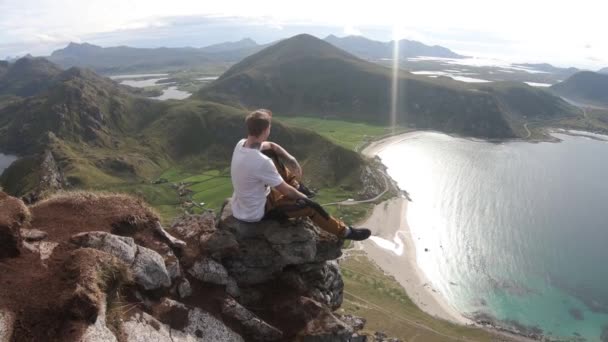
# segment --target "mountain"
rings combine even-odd
[[[392,70],[388,68],[360,59],[326,42],[309,35],[298,35],[267,48],[233,66],[218,79],[197,94],[198,98],[210,100],[247,108],[268,107],[280,115],[306,115],[363,121],[385,125],[390,124]],[[433,79],[399,71],[398,82],[396,124],[423,129],[432,129],[478,137],[507,138],[516,136],[513,126],[520,126],[519,121],[530,118],[572,116],[576,111],[562,100],[546,92],[518,83],[506,83],[480,85],[454,81],[448,78]]]
[[[565,68],[556,67],[548,63],[515,63],[514,66],[520,66],[550,73],[561,74],[573,74],[579,71],[579,69],[573,67]]]
[[[128,46],[108,47],[106,48],[86,43],[80,44],[74,43],[70,43],[66,48],[54,51],[47,59],[65,68],[74,67],[72,66],[89,68],[101,73],[135,72],[149,70],[163,70],[182,69],[191,67],[204,65],[211,62],[211,59],[198,49],[192,48],[156,48],[152,49],[127,47]]]
[[[43,58],[22,58],[12,63],[0,63],[0,95],[30,96],[46,88],[53,82],[53,78],[61,72],[61,69],[57,66]]]
[[[562,96],[582,103],[603,106],[608,106],[608,75],[587,71],[574,74],[566,80],[550,87],[551,90]]]
[[[47,59],[65,68],[74,67],[72,66],[89,68],[104,74],[155,71],[166,71],[181,70],[189,68],[199,68],[210,67],[235,62],[262,49],[265,45],[259,45],[251,39],[247,38],[236,42],[229,42],[213,45],[199,49],[190,47],[178,48],[137,48],[125,46],[111,47],[102,47],[86,43],[79,44],[71,43],[63,49],[54,51]]]
[[[334,35],[329,35],[325,41],[339,48],[349,52],[361,58],[368,59],[393,59],[393,51],[394,41],[388,42],[382,42],[376,41],[360,36],[348,36],[340,38]],[[416,57],[421,56],[452,58],[463,58],[464,56],[455,53],[447,48],[439,46],[429,46],[419,42],[410,40],[398,40],[400,58]]]
[[[241,40],[234,42],[226,42],[212,45],[199,49],[202,51],[208,53],[218,53],[243,49],[248,49],[258,47],[258,44],[253,40],[249,38],[245,38]]]
[[[599,73],[608,74],[608,67],[604,68],[603,68],[598,71]]]
[[[0,108],[0,152],[13,154],[23,157],[3,172],[0,182],[10,193],[22,195],[36,188],[41,180],[40,171],[41,156],[50,152],[68,185],[77,188],[98,188],[110,184],[130,184],[136,191],[144,181],[156,179],[165,169],[194,167],[199,173],[201,165],[223,169],[228,166],[234,145],[243,135],[244,110],[205,101],[186,101],[164,102],[151,100],[134,95],[129,89],[86,69],[71,68],[48,77],[49,87],[31,96],[20,99]],[[310,131],[286,126],[278,122],[273,125],[273,138],[297,156],[316,187],[347,185],[354,189],[362,188],[360,174],[365,171],[366,161],[356,153],[345,149]]]

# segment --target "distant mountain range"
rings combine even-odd
[[[585,104],[608,107],[608,75],[604,74],[587,71],[583,71],[573,75],[565,81],[552,86],[551,89],[556,93],[566,98]]]
[[[54,51],[48,59],[64,68],[68,68],[73,66],[90,68],[98,72],[106,74],[158,71],[171,71],[189,68],[199,68],[236,63],[248,56],[257,52],[275,43],[261,45],[248,38],[233,42],[226,42],[201,48],[135,48],[126,46],[110,47],[102,47],[86,43],[71,43],[63,49]],[[379,59],[392,58],[393,42],[380,42],[357,36],[350,36],[341,38],[331,35],[324,39],[333,45],[360,57],[366,59]],[[440,46],[429,46],[415,41],[399,40],[401,58],[421,56],[460,58],[464,57]]]
[[[137,48],[125,46],[111,47],[102,47],[86,43],[79,44],[71,43],[63,49],[54,51],[48,59],[64,68],[75,67],[84,67],[92,69],[98,72],[107,74],[116,73],[143,72],[152,70],[159,71],[169,71],[197,67],[201,67],[219,63],[233,63],[265,47],[263,45],[259,45],[249,38],[236,42],[229,42],[210,46],[203,48]]]
[[[269,107],[281,115],[306,115],[372,122],[384,125],[390,124],[392,71],[388,68],[361,59],[324,41],[309,35],[300,35],[280,42],[246,58],[232,67],[217,80],[196,95],[200,98],[247,108]],[[395,120],[399,124],[425,129],[432,129],[472,136],[495,138],[516,137],[517,121],[526,118],[556,118],[576,115],[576,111],[564,101],[543,90],[534,88],[521,83],[509,82],[485,84],[471,84],[455,81],[447,77],[431,78],[414,75],[402,70],[398,76],[397,111]]]
[[[360,36],[348,36],[340,38],[334,35],[330,35],[323,40],[354,55],[364,59],[393,59],[394,41],[388,42],[382,42],[376,41]],[[424,56],[432,57],[453,58],[464,58],[465,56],[460,55],[444,47],[436,45],[432,46],[426,45],[417,41],[403,39],[398,41],[399,51],[399,57],[404,58]]]
[[[608,74],[608,67],[604,68],[598,71],[600,73]]]

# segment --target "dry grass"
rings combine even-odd
[[[49,206],[55,206],[57,205],[77,210],[95,210],[95,208],[101,209],[111,207],[113,208],[117,216],[130,216],[129,223],[138,224],[152,220],[160,220],[160,216],[155,209],[148,205],[143,199],[127,194],[110,192],[70,191],[60,191],[50,195],[32,206],[33,209]]]

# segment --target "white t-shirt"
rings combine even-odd
[[[240,220],[248,222],[256,222],[262,219],[265,213],[266,196],[270,193],[270,187],[275,187],[281,184],[283,180],[271,159],[263,154],[257,149],[248,148],[244,146],[246,139],[242,139],[237,144],[234,150],[231,163],[231,178],[234,190],[232,198],[232,208],[233,216]]]

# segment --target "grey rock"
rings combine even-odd
[[[212,259],[208,258],[204,258],[204,259],[197,261],[188,272],[194,277],[199,280],[203,282],[211,283],[221,285],[227,285],[229,281],[229,277],[227,272],[223,265]]]
[[[299,297],[296,301],[290,302],[284,302],[274,308],[275,313],[289,316],[296,320],[306,323],[305,327],[298,333],[297,340],[302,341],[329,341],[333,342],[344,341],[349,341],[353,334],[353,328],[348,325],[335,316],[328,307],[310,298],[304,297]]]
[[[183,278],[180,282],[177,289],[179,295],[181,299],[188,297],[192,294],[192,291],[190,283],[187,279]]]
[[[228,232],[234,236],[238,244],[238,250],[229,256],[222,258],[222,262],[231,276],[235,278],[239,286],[260,284],[274,279],[288,266],[308,264],[322,264],[326,261],[335,259],[341,256],[341,242],[337,237],[321,231],[307,218],[297,220],[284,224],[270,220],[254,223],[248,223],[236,220],[231,214],[231,208],[228,203],[222,212],[218,230]]]
[[[352,315],[348,314],[349,315],[344,315],[338,316],[339,319],[352,327],[354,331],[358,331],[363,329],[366,323],[366,319]]]
[[[153,290],[165,287],[169,287],[171,284],[171,279],[165,265],[163,258],[156,252],[150,249],[138,245],[136,257],[135,258],[131,267],[133,274],[136,283],[141,286],[146,290]]]
[[[70,241],[75,244],[81,247],[85,247],[97,249],[111,254],[130,265],[134,262],[137,246],[132,238],[115,235],[101,231],[95,231],[91,232],[86,232],[75,235],[71,237]]]
[[[219,259],[234,254],[238,249],[238,243],[232,233],[222,230],[214,230],[210,232],[203,232],[200,236],[200,248],[202,252]]]
[[[181,277],[182,277],[182,272],[180,264],[178,259],[176,258],[169,258],[171,259],[165,261],[165,265],[169,274],[169,275],[172,280],[175,280]]]
[[[4,309],[0,309],[0,342],[6,342],[11,341],[12,336],[14,329],[15,319],[15,315],[9,311]]]
[[[224,316],[234,320],[239,323],[249,336],[255,340],[266,341],[275,341],[280,339],[283,337],[283,333],[275,327],[262,320],[230,297],[224,300],[222,307],[222,313]]]
[[[226,286],[226,292],[231,296],[237,298],[241,296],[241,292],[236,281],[231,277],[229,277]]]
[[[116,342],[118,341],[116,337],[110,329],[106,325],[106,300],[105,298],[101,300],[102,304],[96,320],[94,324],[88,326],[81,338],[79,342]]]
[[[366,335],[360,335],[356,333],[355,333],[350,337],[349,342],[367,342],[368,340]]]
[[[192,241],[200,238],[201,234],[205,231],[213,230],[215,226],[215,219],[212,212],[205,212],[200,215],[187,215],[181,217],[174,222],[170,229],[172,233],[182,239]]]
[[[46,238],[48,234],[46,232],[36,229],[21,229],[21,235],[23,239],[29,242],[38,241],[42,240]]]
[[[307,264],[298,266],[281,274],[281,278],[292,287],[312,298],[327,305],[332,309],[336,309],[341,306],[343,299],[343,291],[344,285],[338,264],[334,260],[319,264]]]
[[[243,338],[208,313],[198,308],[192,308],[178,302],[168,299],[164,299],[161,305],[181,310],[187,310],[188,314],[188,321],[186,326],[181,330],[176,330],[152,317],[146,313],[137,313],[123,323],[123,332],[125,333],[127,342],[147,342],[151,341],[184,342],[198,341],[205,342],[244,342]]]

